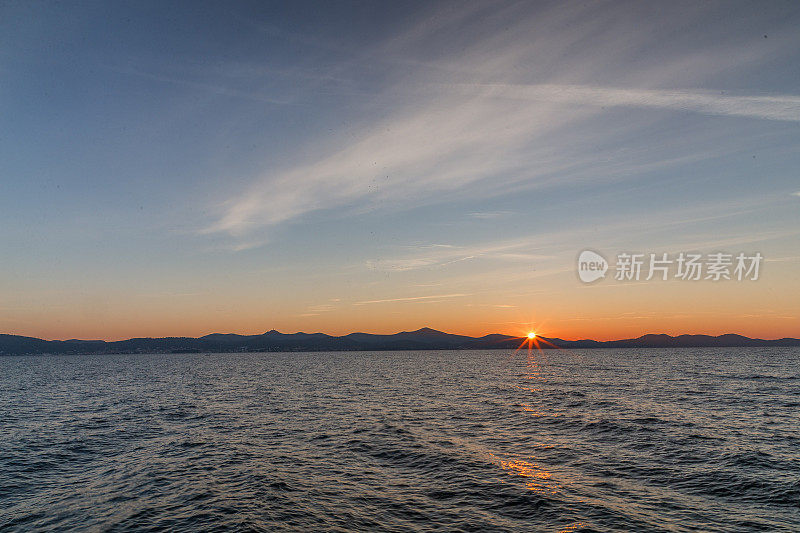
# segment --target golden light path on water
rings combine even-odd
[[[499,458],[493,454],[488,454],[493,457],[503,470],[512,475],[526,477],[526,488],[539,493],[557,494],[556,490],[552,485],[552,473],[546,470],[538,463],[521,459],[505,460]],[[512,357],[527,345],[528,356],[527,365],[532,372],[526,375],[526,379],[540,379],[538,363],[533,356],[534,347],[541,353],[542,349],[540,343],[544,343],[555,348],[559,347],[542,338],[534,331],[530,331],[523,338],[522,342],[517,349],[513,352]],[[521,409],[532,416],[546,416],[545,413],[539,412],[528,404],[524,404]]]
[[[544,468],[542,464],[534,461],[530,458],[503,459],[491,452],[487,452],[493,463],[499,465],[502,470],[511,476],[523,478],[525,486],[530,491],[543,495],[557,495],[559,491],[559,484],[551,472]],[[524,376],[526,380],[539,380],[543,379],[538,358],[534,356],[533,348],[535,347],[540,356],[544,355],[542,343],[552,348],[562,350],[560,347],[542,338],[535,331],[531,331],[522,337],[522,342],[512,355],[512,359],[523,347],[527,347],[527,358],[526,365],[528,369]],[[520,405],[522,411],[532,417],[560,416],[560,414],[542,412],[536,409],[531,404],[525,403]],[[576,522],[558,531],[558,533],[568,533],[585,526],[582,522]],[[511,383],[513,387],[532,392],[538,392],[542,388],[525,387]]]
[[[557,491],[546,483],[552,477],[551,473],[546,471],[537,463],[519,459],[513,460],[502,460],[490,453],[497,461],[502,469],[516,475],[528,478],[527,488],[542,493],[546,492],[554,493]],[[543,345],[547,345],[544,349],[552,348],[560,350],[564,349],[543,338],[534,331],[529,331],[522,339],[521,343],[513,353],[512,357],[522,349],[527,347],[527,363],[532,372],[525,377],[529,380],[541,379],[538,361],[533,355],[533,347],[538,350],[540,357],[543,353]],[[546,413],[539,411],[528,404],[522,404],[522,410],[532,416],[539,417],[548,416]],[[533,391],[541,390],[514,385],[515,387]]]
[[[501,458],[491,452],[486,452],[491,458],[492,462],[498,465],[502,471],[514,478],[521,478],[526,488],[537,494],[550,497],[561,494],[566,485],[558,480],[558,474],[550,471],[534,457],[529,455],[513,457],[506,459]],[[551,349],[580,358],[579,354],[551,342],[534,331],[529,331],[527,334],[520,336],[521,342],[511,355],[510,359],[515,357],[524,347],[527,351],[526,364],[526,371],[520,376],[526,380],[544,382],[547,378],[542,374],[541,362],[547,358],[546,352]],[[541,411],[529,403],[522,403],[517,405],[522,412],[535,418],[563,416],[563,413]],[[557,533],[569,533],[587,526],[584,522],[579,521],[557,530]],[[509,383],[513,387],[531,393],[542,392],[542,387],[532,387]]]

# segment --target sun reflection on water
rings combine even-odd
[[[498,460],[502,469],[513,475],[521,476],[526,478],[526,487],[531,490],[541,493],[545,493],[556,494],[555,490],[549,486],[547,482],[551,479],[552,474],[542,468],[540,464],[528,462],[523,460]]]
[[[586,526],[587,525],[582,522],[576,522],[576,523],[566,527],[558,531],[557,533],[570,533]]]

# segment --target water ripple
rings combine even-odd
[[[0,530],[195,531],[199,530],[286,531],[796,531],[800,530],[800,488],[799,349],[622,350],[550,351],[529,354],[498,351],[446,352],[207,354],[23,357],[0,357]]]

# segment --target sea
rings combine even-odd
[[[89,355],[0,357],[0,531],[516,531],[578,532],[637,531],[800,531],[800,348],[708,348],[704,349],[655,349],[531,350]]]

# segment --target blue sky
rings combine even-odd
[[[510,331],[504,324],[545,321],[556,331],[578,334],[577,309],[620,334],[658,328],[673,331],[695,323],[704,333],[741,325],[742,307],[760,318],[753,333],[788,334],[796,329],[800,139],[800,6],[793,2],[689,2],[367,3],[51,3],[9,2],[0,7],[0,181],[0,239],[5,251],[0,268],[0,330],[21,334],[96,337],[268,330],[393,330],[426,325],[464,332]],[[761,251],[772,266],[754,289],[641,285],[626,292],[608,314],[594,306],[595,295],[575,281],[573,259],[585,247],[606,251]],[[674,310],[659,311],[658,299],[678,292],[673,308],[694,307],[697,294],[726,306],[704,308],[712,321],[670,321]],[[653,319],[616,328],[625,308]]]

